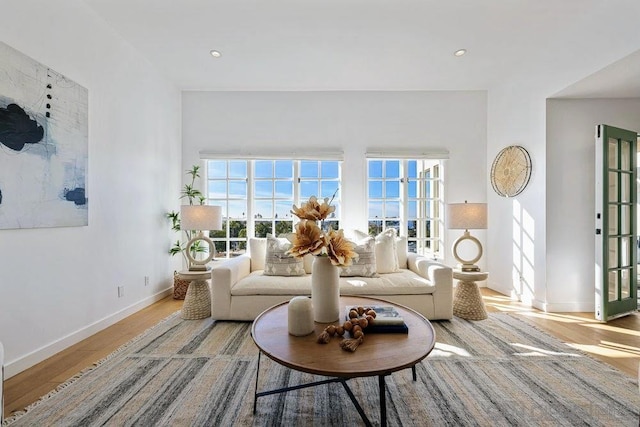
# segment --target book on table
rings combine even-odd
[[[372,309],[376,312],[376,317],[372,324],[371,324],[364,329],[365,333],[408,333],[408,328],[403,318],[397,310],[392,306],[380,305],[364,307]],[[357,309],[357,306],[346,306],[346,319],[349,320],[349,312],[353,309]]]

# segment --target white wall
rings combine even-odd
[[[498,196],[488,183],[489,220],[488,231],[489,287],[540,308],[546,299],[546,288],[545,284],[546,270],[545,264],[546,244],[545,178],[546,170],[545,156],[546,151],[545,140],[545,90],[536,87],[530,82],[518,82],[515,78],[513,82],[505,82],[504,86],[490,91],[488,99],[488,144],[487,152],[488,172],[498,152],[509,145],[521,145],[528,151],[532,160],[532,172],[530,182],[523,192],[514,198],[505,198]]]
[[[44,0],[3,0],[0,14],[0,40],[87,88],[89,95],[89,156],[88,175],[89,223],[88,227],[0,230],[0,340],[5,346],[6,374],[10,376],[109,325],[166,294],[177,259],[171,259],[167,251],[174,236],[164,216],[165,211],[177,208],[181,182],[180,155],[180,93],[88,8],[79,0],[52,3]],[[117,285],[125,286],[125,297],[117,298]],[[144,276],[150,276],[150,286],[144,286]]]
[[[446,148],[451,153],[446,165],[446,202],[486,202],[487,179],[486,159],[486,92],[473,92],[183,92],[183,170],[199,162],[199,150],[225,152],[236,151],[268,153],[274,149],[279,153],[288,152],[321,151],[325,148],[343,150],[345,155],[341,193],[343,208],[343,229],[366,229],[366,166],[365,151],[370,150],[413,150],[417,152]],[[449,250],[451,239],[447,239],[447,263],[454,264]],[[485,232],[479,231],[475,234],[484,244]],[[459,230],[452,230],[448,236],[455,238],[460,235]]]
[[[640,99],[550,99],[547,103],[547,187],[547,304],[550,311],[594,311],[595,254],[595,126],[600,123],[640,132]]]

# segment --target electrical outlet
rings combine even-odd
[[[124,296],[124,286],[118,286],[118,296],[119,298]]]
[[[150,278],[148,277],[150,276],[145,276],[144,279],[144,285],[145,287],[149,285]]]

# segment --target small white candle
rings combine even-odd
[[[291,299],[288,305],[288,328],[289,334],[296,336],[304,336],[313,332],[315,328],[313,317],[312,303],[310,298],[305,296],[299,296]]]

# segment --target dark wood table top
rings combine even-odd
[[[410,367],[426,357],[432,350],[435,344],[435,332],[430,322],[420,314],[409,308],[382,300],[362,297],[342,296],[340,300],[342,311],[347,306],[393,305],[403,318],[409,330],[408,334],[394,333],[365,333],[364,341],[354,353],[343,350],[339,345],[341,338],[334,335],[328,344],[318,344],[316,338],[328,324],[316,323],[315,333],[302,337],[296,337],[288,334],[288,302],[277,305],[266,310],[257,317],[252,326],[252,337],[259,349],[270,358],[280,364],[299,371],[326,376],[341,377],[356,377],[382,375]],[[344,323],[342,319],[334,325]]]

